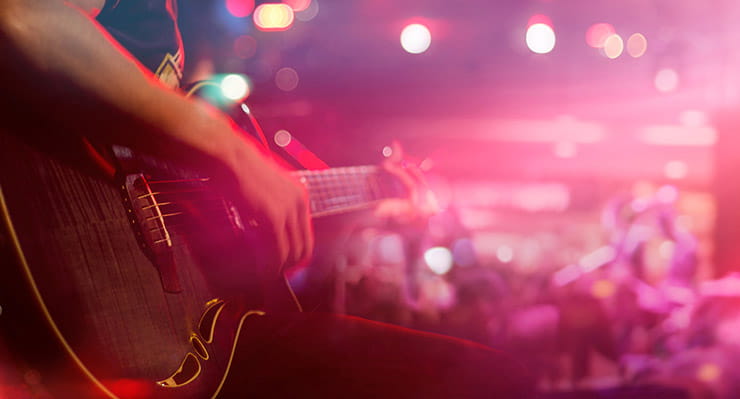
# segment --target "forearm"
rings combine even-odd
[[[34,0],[4,0],[0,7],[0,46],[3,54],[13,54],[0,59],[0,82],[22,105],[37,107],[43,114],[71,130],[81,132],[96,139],[123,144],[155,154],[181,160],[214,163],[221,161],[228,163],[239,157],[251,156],[249,146],[234,132],[227,119],[208,107],[189,99],[160,85],[152,75],[119,46],[88,16],[76,8],[62,3]]]

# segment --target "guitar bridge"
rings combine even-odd
[[[170,233],[165,222],[165,217],[177,215],[165,213],[160,206],[165,205],[157,202],[156,193],[152,191],[151,187],[143,174],[130,174],[125,176],[121,188],[129,219],[141,247],[144,252],[150,259],[158,270],[163,288],[166,292],[174,293],[181,292],[182,288],[176,269],[172,247],[173,245]]]

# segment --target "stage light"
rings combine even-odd
[[[222,80],[220,86],[222,92],[225,97],[231,100],[238,101],[246,98],[249,94],[249,84],[244,76],[236,74],[231,74],[225,76]]]
[[[298,85],[299,81],[299,77],[296,71],[293,68],[285,67],[277,71],[275,78],[275,83],[278,88],[284,91],[288,92],[294,90]]]
[[[666,177],[673,180],[678,180],[682,179],[686,177],[688,173],[688,166],[685,162],[681,161],[677,161],[673,160],[666,163],[664,167],[664,172]]]
[[[639,33],[635,33],[628,38],[627,45],[627,51],[633,58],[638,58],[645,54],[647,47],[647,40],[644,35]]]
[[[619,57],[622,53],[624,49],[624,43],[622,38],[618,34],[614,34],[605,39],[603,50],[606,56],[610,59],[615,59]]]
[[[257,41],[252,37],[248,35],[241,35],[235,39],[233,44],[234,54],[238,57],[244,59],[250,58],[255,55],[257,47]]]
[[[294,12],[299,12],[304,11],[309,8],[310,4],[311,4],[311,0],[283,0],[282,2],[290,6]]]
[[[278,147],[287,147],[291,142],[292,141],[292,137],[290,133],[286,130],[280,130],[275,133],[274,137],[274,141]]]
[[[427,27],[421,24],[410,24],[403,29],[400,38],[401,45],[406,52],[413,54],[419,54],[424,52],[431,46],[431,33]]]
[[[389,146],[385,146],[382,150],[382,155],[387,158],[389,158],[393,153],[393,149]]]
[[[526,34],[526,43],[528,47],[532,52],[540,54],[545,54],[550,52],[554,49],[556,41],[555,33],[549,25],[542,23],[536,23],[528,27]]]
[[[279,31],[286,30],[291,27],[294,20],[294,14],[293,10],[289,5],[280,3],[266,3],[258,6],[254,11],[253,20],[258,29],[265,31]]]
[[[654,83],[657,90],[664,93],[674,92],[678,87],[679,83],[679,77],[678,73],[674,70],[669,68],[660,69],[656,74]]]
[[[230,14],[236,17],[241,18],[248,16],[254,8],[254,0],[226,0],[226,7]]]
[[[514,252],[512,248],[510,246],[506,245],[502,245],[497,248],[496,252],[496,256],[499,261],[503,263],[508,263],[512,261],[514,256]]]
[[[607,38],[616,33],[615,29],[611,24],[605,23],[596,23],[589,27],[586,33],[586,41],[588,45],[594,48],[603,48]]]
[[[423,256],[427,265],[435,274],[442,275],[448,273],[453,264],[453,256],[449,249],[442,247],[434,247],[425,251]]]

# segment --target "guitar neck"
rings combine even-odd
[[[308,192],[311,213],[313,217],[319,217],[349,212],[369,207],[383,199],[407,196],[403,185],[393,176],[379,167],[373,166],[355,166],[316,170],[307,170],[292,172],[305,186]]]

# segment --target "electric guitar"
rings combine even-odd
[[[51,156],[16,137],[0,134],[0,337],[20,373],[34,376],[29,389],[47,393],[54,398],[216,398],[230,372],[240,330],[253,320],[274,309],[297,306],[286,282],[262,281],[259,227],[211,188],[209,178],[117,146],[112,151],[119,167],[112,181]],[[380,199],[404,196],[404,187],[392,176],[374,165],[311,171],[294,172],[307,189],[313,218],[369,207]]]

